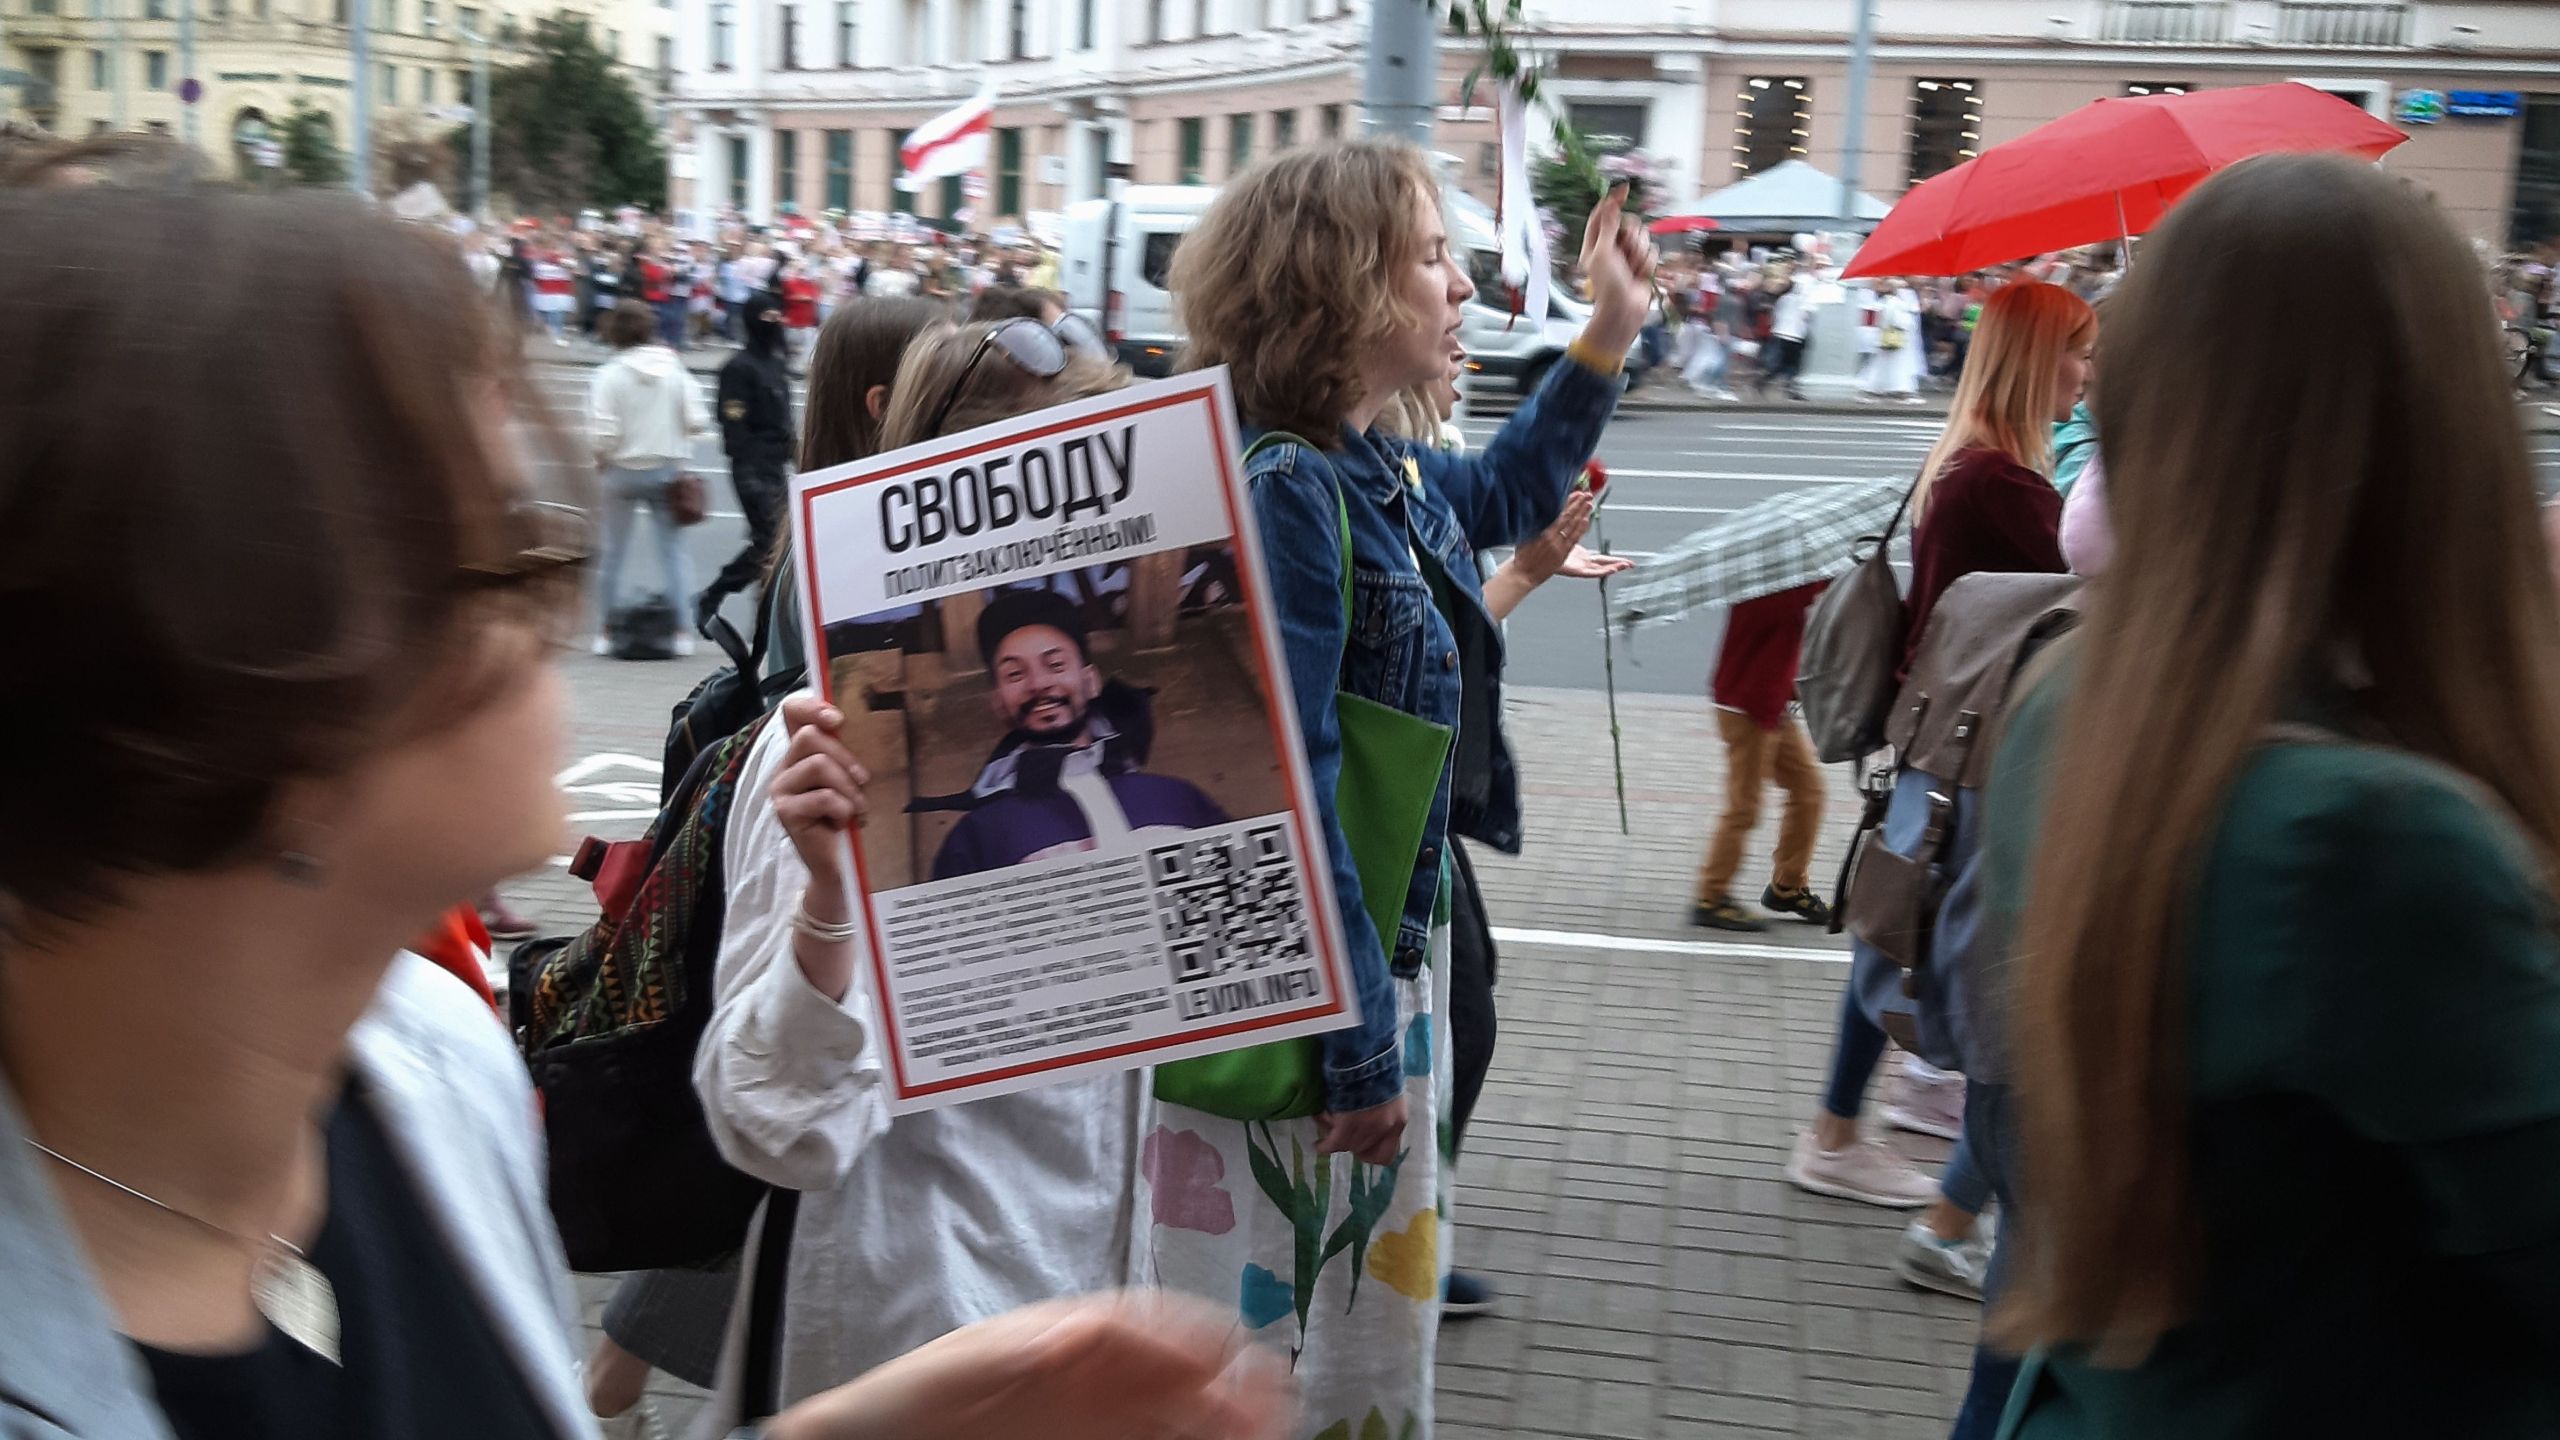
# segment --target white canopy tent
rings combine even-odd
[[[1803,160],[1789,160],[1664,213],[1664,217],[1701,217],[1714,221],[1720,230],[1743,234],[1784,233],[1843,229],[1868,230],[1888,212],[1891,204],[1860,191],[1854,198],[1852,218],[1840,216],[1841,181]]]

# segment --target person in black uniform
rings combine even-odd
[[[788,491],[788,466],[796,444],[781,297],[768,289],[754,294],[745,309],[745,346],[721,367],[717,384],[718,413],[733,487],[750,531],[746,544],[695,599],[696,628],[705,630],[728,597],[761,582],[783,518]]]

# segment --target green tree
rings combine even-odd
[[[284,171],[296,182],[309,185],[342,184],[347,175],[346,158],[336,143],[333,124],[328,116],[307,101],[297,98],[284,120],[280,140]]]
[[[583,18],[549,17],[536,23],[527,60],[491,75],[491,185],[528,211],[551,212],[629,204],[655,208],[664,202],[666,158],[641,97],[613,59],[596,45]],[[459,160],[467,166],[469,127],[463,126],[450,139]]]

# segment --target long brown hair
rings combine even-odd
[[[1425,239],[1416,224],[1416,196],[1437,199],[1438,187],[1427,159],[1412,144],[1364,139],[1290,149],[1233,179],[1175,252],[1169,282],[1188,333],[1183,369],[1229,365],[1238,407],[1245,423],[1291,431],[1319,444],[1329,443],[1363,397],[1357,367],[1364,353],[1417,321],[1394,287],[1400,261],[1419,255]]]
[[[1911,506],[1915,515],[1924,513],[1935,480],[1955,454],[1974,447],[1998,451],[2026,468],[2050,475],[2052,465],[2051,441],[2062,360],[2072,349],[2090,344],[2098,327],[2091,307],[2065,288],[2041,282],[2019,282],[2001,288],[1984,304],[1944,430],[1924,462]]]
[[[2015,1021],[2032,1235],[2022,1280],[1996,1320],[2011,1342],[2091,1341],[2104,1357],[2136,1357],[2191,1311],[2202,1258],[2188,1143],[2186,976],[2199,871],[2245,759],[2296,686],[2326,673],[2353,685],[2359,721],[2392,744],[2464,772],[2501,800],[2548,862],[2560,852],[2560,621],[2522,438],[2471,253],[2424,197],[2369,165],[2287,155],[2247,161],[2195,190],[2156,233],[2109,310],[2098,411],[2118,555],[2090,589],[2075,686],[2061,714],[2022,941]]]
[[[854,298],[839,306],[819,332],[810,363],[798,469],[808,472],[866,457],[880,450],[880,421],[869,411],[868,394],[874,386],[892,386],[906,348],[919,332],[953,317],[949,305],[916,297]]]

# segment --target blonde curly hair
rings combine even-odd
[[[1437,202],[1438,186],[1426,156],[1409,142],[1361,140],[1297,148],[1269,158],[1230,183],[1175,253],[1169,281],[1189,336],[1183,369],[1228,365],[1244,423],[1289,431],[1320,444],[1328,442],[1364,397],[1358,376],[1358,357],[1420,320],[1394,292],[1394,261],[1422,250],[1416,195]]]

